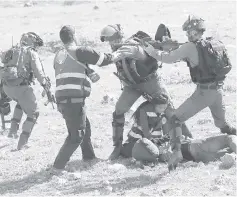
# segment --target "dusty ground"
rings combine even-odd
[[[104,68],[95,68],[102,78],[97,84],[93,84],[93,91],[91,96],[87,101],[87,111],[91,121],[93,145],[97,156],[100,160],[89,163],[81,162],[81,150],[77,150],[68,165],[74,167],[77,173],[81,172],[81,178],[73,179],[68,172],[61,177],[49,176],[46,170],[47,165],[51,165],[66,136],[65,126],[61,115],[49,105],[46,108],[40,94],[42,90],[37,83],[35,89],[38,96],[41,113],[29,142],[30,148],[16,152],[11,152],[16,146],[17,140],[7,138],[5,131],[0,137],[0,196],[13,196],[18,195],[23,196],[32,195],[36,196],[55,195],[110,195],[161,196],[234,196],[236,192],[236,167],[225,170],[219,168],[220,161],[213,162],[207,165],[190,162],[180,165],[176,171],[169,174],[165,164],[150,168],[141,169],[131,165],[130,160],[121,159],[116,162],[125,165],[117,169],[105,161],[112,148],[111,116],[116,100],[121,92],[119,82],[112,73],[115,69],[114,64]],[[19,1],[16,7],[9,1],[9,5],[0,8],[0,33],[1,39],[0,48],[5,49],[11,46],[12,35],[16,44],[23,32],[32,31],[39,33],[50,46],[58,41],[58,33],[61,26],[65,24],[71,24],[76,26],[79,40],[82,44],[90,44],[102,51],[109,51],[108,45],[99,42],[99,34],[102,27],[108,24],[121,23],[127,37],[138,30],[144,30],[153,36],[159,23],[164,23],[168,25],[174,38],[181,42],[186,41],[185,33],[180,30],[183,23],[189,13],[198,14],[207,21],[207,35],[216,35],[226,44],[233,65],[233,69],[228,76],[224,88],[225,100],[227,108],[227,119],[236,126],[236,2],[217,2],[173,2],[135,1],[84,3],[79,5],[65,6],[48,4],[46,7],[42,1],[38,6],[27,8],[20,7]],[[171,65],[164,65],[161,71],[168,89],[173,98],[176,108],[193,92],[195,87],[190,81],[188,70],[183,62]],[[196,139],[216,135],[220,132],[214,126],[209,109],[205,109],[186,122]],[[46,72],[51,78],[55,86],[52,66],[53,54],[49,48],[44,48],[40,53]],[[126,125],[126,132],[131,124],[129,117],[141,100],[139,100],[128,114]],[[114,99],[105,104],[101,103],[105,94]],[[93,9],[96,4],[100,9]]]

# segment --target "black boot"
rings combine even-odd
[[[179,162],[181,162],[183,160],[183,156],[181,150],[181,144],[182,130],[180,126],[177,126],[173,131],[174,133],[170,136],[171,138],[170,142],[171,146],[172,152],[171,156],[168,162],[168,170],[170,171],[175,170]]]
[[[114,160],[118,158],[121,152],[122,147],[123,135],[123,127],[113,127],[113,142],[114,148],[112,152],[109,157],[109,160]]]
[[[23,131],[20,136],[17,147],[17,150],[23,149],[21,148],[26,145],[28,141],[30,135],[31,134]]]
[[[226,125],[226,126],[220,129],[222,133],[230,135],[236,135],[236,128],[229,126],[231,125]]]

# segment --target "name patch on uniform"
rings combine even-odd
[[[55,58],[55,61],[59,64],[63,64],[64,63],[66,59],[68,54],[66,50],[60,50],[57,54]]]

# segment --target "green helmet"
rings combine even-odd
[[[25,46],[40,47],[44,45],[44,43],[41,37],[35,33],[33,32],[27,32],[29,33],[24,33],[21,38],[20,43],[21,45]]]
[[[102,42],[107,41],[111,41],[115,40],[120,39],[124,36],[123,35],[120,24],[115,24],[117,25],[108,25],[102,29],[101,33],[100,38]]]
[[[196,30],[201,30],[205,31],[206,29],[204,22],[205,21],[201,18],[196,16],[190,16],[190,14],[188,18],[182,26],[183,31]]]

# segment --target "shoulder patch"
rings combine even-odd
[[[63,64],[64,63],[66,59],[68,54],[66,50],[64,49],[61,50],[57,52],[59,53],[56,54],[55,61],[56,62],[59,64]]]
[[[162,124],[166,124],[167,120],[166,117],[162,117],[162,121],[161,119],[162,123]]]
[[[146,112],[147,114],[147,116],[152,117],[157,117],[157,114],[154,112]]]

